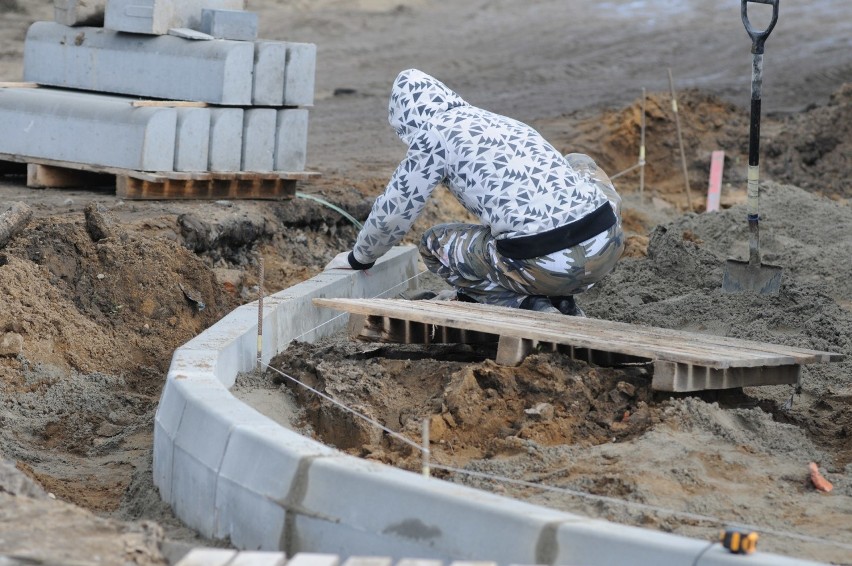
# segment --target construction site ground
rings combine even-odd
[[[508,0],[468,2],[357,0],[249,0],[247,8],[259,12],[263,38],[315,42],[318,46],[317,101],[311,115],[308,167],[324,175],[298,190],[318,195],[362,220],[406,150],[386,121],[387,96],[395,73],[412,66],[436,75],[472,103],[534,124],[561,152],[587,152],[611,175],[637,163],[642,88],[648,88],[646,185],[638,195],[638,170],[615,182],[625,199],[626,255],[611,276],[577,300],[590,316],[640,324],[722,334],[852,355],[852,185],[852,4],[833,0],[785,5],[766,51],[763,134],[762,248],[764,262],[785,267],[782,291],[775,297],[722,295],[721,274],[727,257],[747,257],[744,196],[751,48],[735,7],[703,2],[541,0],[520,5]],[[118,200],[111,189],[32,190],[22,177],[0,178],[0,208],[19,200],[35,210],[31,225],[0,251],[0,335],[10,345],[0,362],[0,555],[20,555],[50,563],[167,564],[193,545],[228,546],[228,541],[205,540],[181,525],[159,498],[151,478],[152,419],[173,350],[240,304],[258,298],[257,257],[264,257],[268,293],[318,274],[335,253],[351,248],[357,230],[340,214],[313,201],[142,202]],[[643,369],[601,369],[550,354],[531,355],[518,369],[495,366],[478,348],[354,343],[343,334],[314,345],[294,344],[274,364],[415,439],[423,418],[432,418],[433,458],[439,463],[808,536],[852,544],[852,361],[806,367],[802,387],[787,410],[791,386],[686,396],[653,394]],[[241,378],[235,392],[277,418],[293,402],[294,426],[347,452],[417,470],[419,456],[309,396],[274,372]],[[714,536],[720,525],[659,512],[437,472],[449,479],[587,515],[699,537]],[[32,21],[52,19],[52,0],[0,0],[0,80],[21,80],[25,29]],[[848,548],[766,534],[760,549],[823,561],[852,564]],[[712,150],[726,151],[722,213],[702,213]],[[407,241],[435,222],[465,220],[464,211],[440,188]],[[695,212],[688,211],[666,69],[674,74]],[[113,236],[95,243],[87,232],[82,209],[91,202],[101,203],[117,226]],[[818,493],[807,479],[812,460],[835,489]],[[424,275],[426,287],[441,284]]]

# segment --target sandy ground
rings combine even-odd
[[[586,300],[591,315],[633,322],[755,337],[849,353],[849,183],[852,117],[849,82],[852,71],[852,6],[839,0],[786,4],[767,48],[764,93],[764,169],[769,177],[810,191],[772,185],[773,208],[765,223],[766,260],[784,265],[788,279],[781,300],[758,309],[720,300],[715,289],[719,262],[729,253],[744,256],[742,210],[735,208],[711,222],[686,211],[666,71],[670,66],[678,86],[694,203],[700,209],[710,150],[726,150],[726,207],[741,201],[747,126],[749,47],[736,5],[725,8],[696,0],[672,6],[662,0],[597,2],[541,0],[520,5],[505,0],[462,3],[318,0],[282,2],[249,0],[249,7],[261,13],[261,37],[318,43],[317,102],[312,114],[308,167],[324,172],[324,179],[301,190],[317,193],[362,218],[405,150],[385,122],[388,87],[398,71],[413,66],[433,73],[474,103],[535,124],[562,151],[586,151],[613,174],[633,164],[638,153],[638,99],[644,86],[649,92],[647,193],[639,199],[637,175],[625,175],[617,185],[628,203],[629,256],[610,280]],[[0,179],[0,207],[17,200],[31,204],[37,216],[28,229],[0,253],[0,335],[19,335],[23,349],[0,359],[0,454],[10,462],[1,478],[0,553],[46,560],[154,564],[170,562],[191,544],[228,544],[200,539],[172,517],[150,481],[151,426],[165,369],[174,348],[240,303],[257,297],[256,256],[265,257],[268,290],[277,290],[314,275],[332,255],[351,246],[355,230],[337,214],[312,202],[149,203],[121,202],[108,190],[29,190],[19,178]],[[531,358],[520,386],[478,388],[516,411],[545,395],[556,408],[558,425],[514,420],[496,446],[478,446],[479,424],[465,428],[463,464],[503,474],[523,452],[526,477],[564,486],[850,542],[849,364],[807,370],[803,392],[788,414],[777,409],[790,390],[749,392],[734,401],[660,399],[649,395],[643,376],[582,367],[551,356]],[[49,0],[0,0],[0,79],[21,80],[24,30],[32,21],[52,18]],[[441,367],[419,382],[424,398],[480,394],[466,377],[482,371],[497,384],[521,382],[479,359],[446,360],[440,353],[419,354]],[[510,492],[543,504],[704,537],[710,527],[534,493]],[[102,204],[119,225],[112,237],[94,242],[85,229],[82,210],[92,200]],[[769,549],[851,564],[848,552],[768,538]],[[837,487],[830,496],[812,492],[802,478],[802,465],[814,459]],[[460,209],[439,193],[417,227],[460,217]],[[372,447],[355,435],[347,448],[403,465],[412,465],[387,447]],[[368,364],[403,365],[406,352],[389,355],[382,349]],[[600,414],[631,413],[622,430]],[[577,406],[554,403],[570,392],[588,400]],[[203,312],[180,288],[205,300]],[[672,468],[658,451],[668,444]],[[353,372],[369,365],[357,356]],[[57,545],[45,545],[45,531]]]

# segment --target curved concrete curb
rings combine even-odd
[[[661,566],[691,564],[708,547],[708,542],[602,521],[540,507],[352,457],[287,430],[232,396],[229,391],[239,372],[252,370],[256,365],[257,304],[242,306],[175,352],[154,423],[154,482],[180,519],[206,537],[229,538],[236,548],[252,550],[281,550],[290,555],[303,551],[353,555],[489,560],[504,564],[653,564]],[[264,358],[267,362],[293,339],[308,341],[333,333],[345,324],[346,318],[312,305],[312,297],[373,297],[417,275],[417,252],[410,247],[393,249],[368,272],[329,271],[264,300]],[[737,564],[743,559],[715,545],[700,558],[701,566]],[[813,563],[758,552],[747,559],[751,566],[793,566]]]

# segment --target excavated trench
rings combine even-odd
[[[0,254],[0,332],[22,337],[24,352],[0,357],[2,392],[0,449],[21,471],[61,499],[113,518],[154,520],[167,528],[168,537],[195,540],[170,513],[151,483],[151,422],[172,351],[238,305],[258,297],[256,257],[264,256],[267,294],[316,275],[335,253],[352,246],[356,228],[334,211],[315,202],[300,199],[283,203],[166,204],[153,212],[111,200],[106,212],[119,228],[107,238],[93,240],[78,203],[61,215],[41,215]],[[740,518],[785,529],[808,513],[818,515],[805,530],[829,538],[848,537],[850,435],[852,406],[848,362],[806,370],[803,392],[788,412],[777,408],[790,396],[789,388],[764,388],[727,399],[674,399],[652,394],[643,368],[600,369],[553,354],[535,354],[516,370],[495,366],[487,348],[354,344],[340,337],[316,345],[296,344],[279,358],[280,366],[418,442],[421,420],[431,419],[434,458],[443,464],[549,482],[571,488],[723,515],[731,508],[732,485],[754,491]],[[848,184],[832,184],[836,170],[847,168],[850,89],[845,87],[824,107],[770,123],[780,169],[768,169],[779,179],[820,187],[835,200],[775,184],[767,185],[765,260],[785,264],[785,288],[778,299],[737,299],[717,293],[721,265],[728,254],[743,256],[745,231],[739,207],[716,215],[680,214],[685,207],[665,97],[650,98],[648,140],[649,163],[645,199],[636,196],[636,178],[627,175],[617,184],[627,199],[630,252],[610,278],[580,301],[590,316],[746,337],[848,353],[850,295]],[[727,153],[725,207],[739,201],[743,144],[738,136],[744,113],[701,93],[683,92],[685,127],[693,178],[704,178],[708,151],[722,147]],[[638,131],[637,104],[599,116],[575,115],[537,124],[559,147],[572,140],[612,171],[631,165]],[[420,455],[338,410],[294,391],[303,409],[298,425],[308,434],[361,456],[417,470]],[[561,508],[703,537],[712,527],[677,523],[668,519],[447,474],[447,478]],[[308,189],[363,220],[383,183],[379,178],[358,182],[329,177]],[[443,191],[438,191],[412,233],[412,239],[431,223],[465,218],[462,209]],[[815,496],[800,473],[809,460],[817,460],[836,487],[831,497]],[[804,143],[826,135],[810,129],[829,123],[839,143]],[[767,502],[778,501],[788,510],[777,522]],[[793,543],[780,543],[766,549],[796,553]],[[254,387],[282,388],[268,376]]]
[[[687,395],[652,393],[646,367],[601,368],[548,353],[533,354],[516,369],[493,364],[493,346],[415,346],[357,343],[342,335],[313,344],[293,343],[272,365],[419,445],[423,420],[430,421],[431,458],[441,477],[563,509],[694,536],[712,536],[721,525],[632,509],[629,502],[694,513],[842,542],[850,537],[848,509],[852,502],[852,385],[849,361],[805,367],[802,389],[777,386]],[[778,297],[721,294],[722,269],[727,258],[745,256],[748,235],[736,185],[741,184],[742,143],[734,133],[744,126],[741,111],[697,92],[685,93],[685,106],[696,122],[686,122],[692,175],[703,176],[711,147],[723,147],[727,154],[727,196],[722,213],[676,215],[644,234],[641,225],[662,212],[686,207],[671,143],[672,123],[664,114],[665,99],[650,97],[649,112],[649,170],[644,201],[628,193],[634,254],[623,259],[610,278],[577,300],[591,317],[709,333],[852,354],[849,256],[852,220],[848,183],[836,182],[830,171],[846,162],[835,144],[822,144],[820,156],[812,162],[802,138],[820,138],[812,129],[829,111],[835,118],[849,114],[852,89],[839,90],[829,105],[808,115],[771,122],[770,147],[780,163],[768,169],[778,180],[799,181],[806,169],[820,194],[769,181],[764,185],[762,208],[764,261],[784,264],[784,285]],[[256,386],[278,391],[300,407],[292,424],[307,434],[355,455],[419,472],[420,451],[270,371]],[[598,119],[549,125],[565,137],[589,141],[588,150],[613,167],[629,166],[638,122],[636,104]],[[441,465],[623,499],[629,505],[607,504],[441,471]],[[769,536],[762,544],[764,550],[840,562],[848,559],[847,549]],[[821,496],[808,481],[808,462],[815,460],[836,488],[830,496]],[[797,144],[785,144],[794,134],[801,131]]]

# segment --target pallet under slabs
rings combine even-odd
[[[296,183],[320,176],[315,172],[248,172],[244,171],[226,172],[151,172],[25,157],[0,153],[0,174],[26,174],[27,186],[33,188],[57,188],[105,186],[114,184],[117,196],[128,200],[213,199],[289,199],[295,197]]]
[[[660,391],[683,392],[754,386],[798,383],[803,364],[840,361],[844,356],[839,354],[691,332],[642,326],[597,319],[575,317],[454,301],[419,301],[376,299],[326,299],[313,299],[316,305],[350,312],[350,332],[359,339],[384,342],[429,344],[451,342],[477,344],[498,342],[496,362],[503,365],[519,365],[528,354],[543,350],[556,351],[598,365],[648,364],[653,366],[652,388]]]

